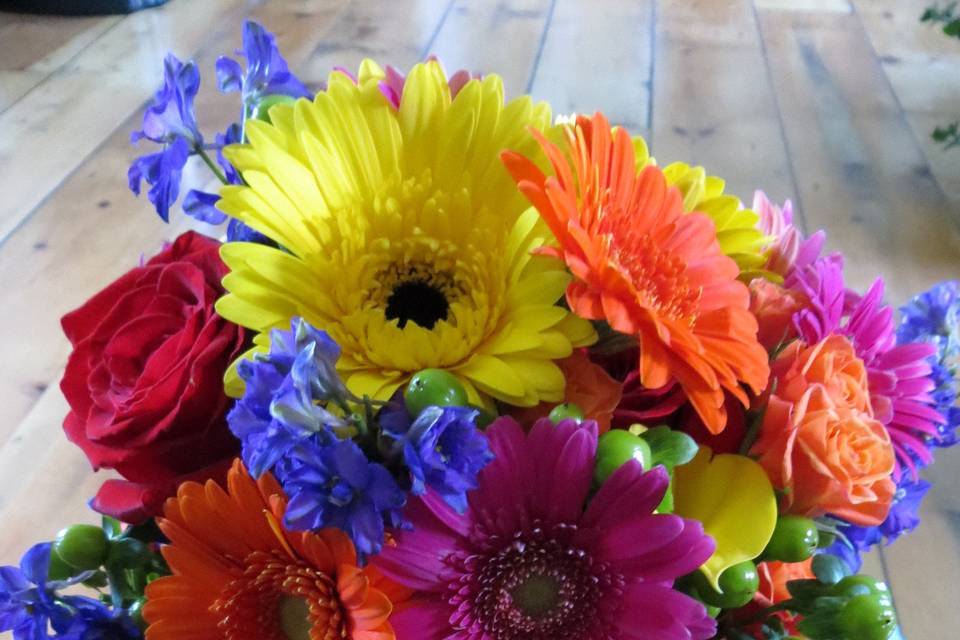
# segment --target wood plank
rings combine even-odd
[[[553,4],[552,0],[505,0],[497,2],[471,2],[467,0],[457,0],[441,28],[429,53],[438,55],[448,70],[464,68],[483,73],[495,73],[503,77],[506,96],[515,97],[527,92],[533,72],[533,68],[547,27]]]
[[[809,228],[827,228],[829,248],[843,251],[847,258],[848,284],[861,290],[880,273],[886,278],[889,299],[895,304],[938,280],[956,275],[960,258],[960,235],[948,204],[937,185],[890,88],[856,15],[823,15],[778,12],[759,13],[775,87],[781,108],[792,162],[799,180],[799,195]],[[955,580],[957,548],[955,520],[939,501],[941,495],[950,495],[949,487],[936,488],[924,508],[924,522],[916,532],[881,552],[906,638],[951,638],[960,620],[960,611],[942,604],[956,601],[960,592]],[[960,469],[956,455],[944,454],[933,473],[955,476]]]
[[[68,408],[58,388],[51,387],[20,426],[15,437],[0,450],[0,478],[7,489],[0,496],[0,514],[11,518],[7,526],[0,528],[0,565],[15,564],[23,553],[34,543],[52,539],[61,528],[79,522],[96,523],[100,518],[86,507],[86,502],[96,491],[106,474],[94,475],[82,452],[63,437],[59,418]]]
[[[794,185],[782,137],[776,102],[770,87],[761,41],[751,3],[747,0],[697,0],[690,2],[674,0],[658,4],[654,72],[652,150],[662,165],[677,160],[705,166],[709,172],[727,180],[727,190],[750,204],[755,189],[762,188],[774,199],[794,198]]]
[[[10,341],[9,362],[17,365],[0,371],[0,399],[4,418],[0,432],[0,463],[37,456],[36,465],[11,464],[9,472],[0,471],[0,481],[10,481],[0,508],[0,517],[16,514],[17,529],[0,534],[0,563],[13,560],[38,535],[50,535],[64,523],[84,516],[85,503],[105,476],[91,474],[84,456],[64,439],[59,428],[66,410],[56,385],[69,348],[58,327],[58,318],[135,263],[139,253],[152,254],[163,238],[172,238],[189,223],[178,213],[172,226],[161,225],[145,199],[135,200],[126,189],[124,175],[132,154],[126,136],[139,117],[137,113],[126,120],[0,249],[0,272],[11,274],[20,284],[0,296],[11,308],[1,321],[8,335],[32,335],[19,346]],[[314,0],[310,2],[272,2],[255,8],[252,15],[277,33],[278,40],[294,71],[306,67],[309,58],[334,54],[319,43],[335,39],[347,0]],[[206,85],[198,98],[197,112],[213,119],[204,121],[205,131],[224,127],[236,110],[236,99],[225,99]],[[391,60],[413,63],[418,56],[408,52],[422,50],[435,27],[412,25],[405,35],[394,33],[396,52],[383,52]],[[239,38],[239,29],[229,29],[216,37],[197,60],[203,70],[210,69],[217,53],[234,49]],[[51,491],[45,476],[53,475],[62,468],[61,481],[80,486],[67,495],[61,492],[48,500],[35,492]],[[373,46],[378,36],[375,30],[353,42],[358,48]],[[385,14],[376,29],[385,29],[391,17]],[[244,12],[228,18],[236,24]]]
[[[59,328],[59,318],[130,267],[140,253],[153,254],[163,239],[172,237],[183,228],[182,214],[174,213],[178,225],[169,229],[157,219],[145,197],[138,200],[126,189],[126,169],[137,151],[129,145],[129,132],[139,124],[139,111],[129,116],[85,163],[0,248],[0,264],[21,283],[5,293],[14,312],[3,320],[12,335],[32,335],[34,340],[8,345],[24,361],[0,371],[0,397],[4,402],[0,439],[1,444],[43,391],[53,382],[67,355],[67,344]],[[282,45],[289,44],[287,54],[293,65],[308,58],[325,28],[347,0],[315,0],[309,3],[276,2],[256,9],[251,15],[274,28]],[[212,70],[216,57],[239,46],[241,20],[248,15],[244,10],[229,18],[196,61],[207,75],[196,104],[203,128],[210,133],[224,128],[239,110],[235,96],[223,96],[216,91]],[[50,305],[36,305],[37,300],[51,300]],[[187,172],[185,182],[198,174]],[[162,53],[157,56],[154,67],[161,63]]]
[[[945,125],[960,119],[960,39],[946,37],[938,26],[919,24],[919,17],[928,4],[927,0],[875,0],[871,2],[855,1],[857,13],[881,62],[894,92],[905,112],[908,121],[935,178],[947,197],[953,200],[960,200],[960,153],[944,149],[930,137],[937,125]]]
[[[955,275],[960,252],[960,234],[942,193],[938,188],[874,56],[855,15],[821,17],[801,13],[761,12],[774,83],[782,110],[791,157],[797,176],[803,176],[800,198],[809,228],[826,227],[832,233],[827,246],[843,250],[847,257],[849,283],[861,289],[879,274],[886,273],[890,300],[898,302],[941,279]]]
[[[753,0],[756,8],[762,10],[785,10],[800,11],[831,12],[850,13],[852,8],[848,0]]]
[[[539,64],[531,85],[531,93],[535,98],[550,101],[555,115],[603,111],[612,122],[625,127],[637,134],[647,135],[649,128],[652,62],[652,37],[654,2],[650,0],[611,0],[604,4],[604,10],[577,0],[557,0],[549,30],[546,35]]]
[[[944,492],[936,485],[920,510],[921,524],[917,530],[883,550],[886,566],[892,579],[892,589],[902,630],[906,639],[939,640],[955,640],[960,617],[956,604],[960,595],[956,577],[960,572],[960,512],[954,509],[944,509],[939,501]],[[958,467],[954,464],[952,472],[955,476]]]
[[[59,183],[68,175],[125,119],[140,108],[145,100],[156,88],[161,67],[157,63],[170,48],[183,57],[189,57],[200,45],[215,40],[216,33],[234,32],[241,13],[235,11],[236,18],[224,20],[225,12],[240,6],[240,0],[212,0],[203,3],[176,0],[160,8],[131,15],[34,88],[31,92],[0,115],[0,129],[5,133],[0,139],[0,240],[8,236]],[[212,34],[210,24],[218,25]]]
[[[352,2],[340,15],[326,38],[316,46],[301,70],[301,77],[316,84],[323,82],[335,66],[356,70],[363,58],[371,58],[384,66],[388,64],[404,71],[425,57],[425,51],[431,43],[453,0],[397,0],[388,3]]]
[[[0,113],[13,103],[121,21],[121,16],[64,17],[48,16],[22,16],[20,20],[0,24]]]

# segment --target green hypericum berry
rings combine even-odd
[[[818,548],[824,549],[831,546],[837,540],[837,536],[833,533],[828,531],[819,531],[819,539]]]
[[[778,519],[772,537],[763,553],[763,558],[791,563],[802,562],[811,557],[817,548],[819,541],[819,534],[815,522],[811,519],[803,517],[790,515],[781,515]]]
[[[276,94],[264,96],[258,101],[251,114],[251,119],[255,119],[270,123],[269,109],[275,105],[280,104],[294,104],[295,98],[286,95]]]
[[[424,369],[413,376],[404,392],[404,398],[407,409],[411,416],[417,417],[428,406],[466,406],[468,402],[465,389],[453,374],[439,369]]]
[[[547,416],[555,425],[566,419],[572,419],[578,422],[584,421],[585,416],[583,410],[577,405],[573,403],[565,403],[555,406]]]
[[[78,573],[78,570],[66,563],[58,554],[54,545],[51,549],[49,566],[48,571],[48,579],[53,581],[64,580],[72,577]]]
[[[887,640],[894,632],[896,625],[896,618],[892,603],[888,597],[878,594],[853,596],[838,613],[837,622],[842,631],[844,640]]]
[[[746,561],[730,567],[720,574],[719,581],[720,591],[715,590],[705,576],[699,571],[694,574],[696,590],[702,601],[707,604],[725,609],[739,608],[751,601],[759,586],[759,576],[756,565],[751,561]]]
[[[61,530],[54,543],[53,548],[58,556],[67,564],[76,569],[82,571],[97,569],[102,566],[108,556],[109,544],[106,535],[100,527],[84,524],[78,524]]]
[[[649,470],[651,466],[652,454],[649,444],[642,438],[624,430],[614,429],[604,434],[599,438],[594,476],[595,483],[602,484],[618,469],[629,460],[637,460],[644,470]]]
[[[857,574],[849,576],[843,578],[831,588],[831,594],[841,597],[850,597],[862,595],[880,595],[889,597],[889,592],[885,582],[866,575]]]

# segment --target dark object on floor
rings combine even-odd
[[[0,0],[0,11],[5,11],[44,14],[71,15],[93,15],[124,14],[164,4],[168,0]]]

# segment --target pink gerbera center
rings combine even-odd
[[[498,640],[543,639],[560,640],[605,637],[604,624],[598,622],[598,608],[603,597],[615,597],[624,584],[623,578],[603,563],[596,562],[589,553],[570,543],[576,527],[572,525],[556,525],[547,529],[537,526],[508,540],[480,533],[473,536],[471,548],[450,554],[445,563],[463,576],[450,584],[449,601],[457,611],[452,621],[459,629],[477,631],[477,637],[489,637]]]

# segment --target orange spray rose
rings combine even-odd
[[[853,346],[845,337],[833,335],[816,344],[808,345],[798,341],[788,346],[772,365],[772,392],[757,441],[751,451],[766,470],[776,488],[782,492],[781,511],[812,517],[829,513],[863,526],[878,525],[887,515],[896,488],[891,478],[895,462],[894,450],[885,427],[872,414],[865,364],[857,357]]]

